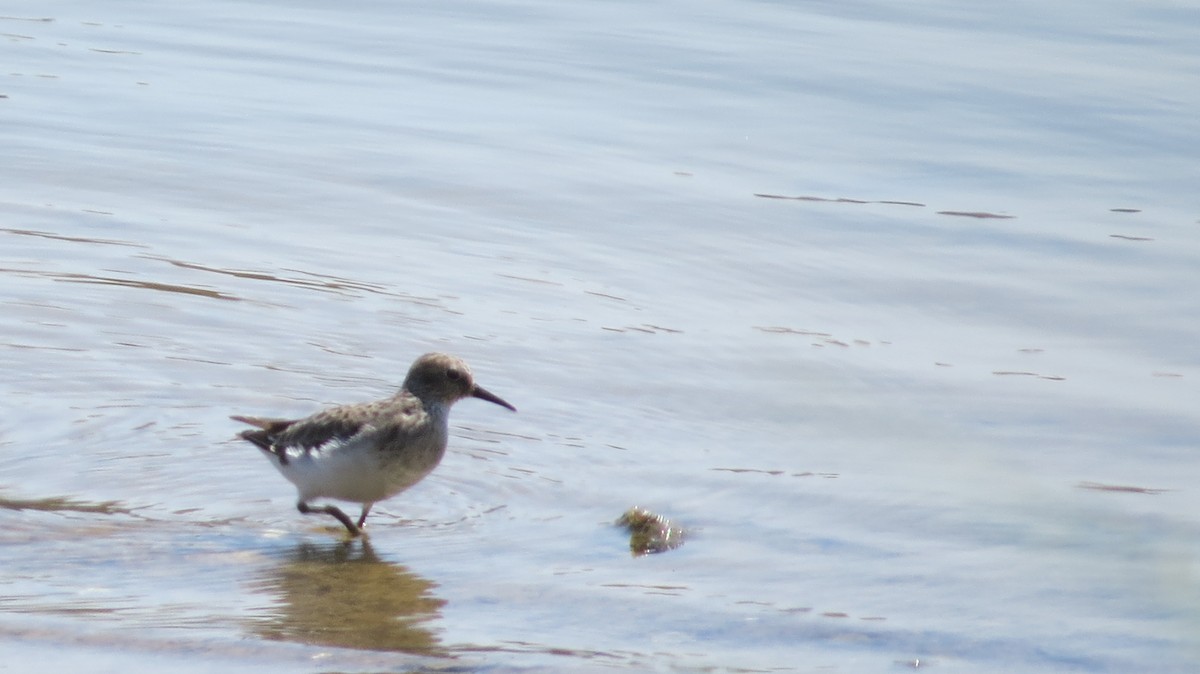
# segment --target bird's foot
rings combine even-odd
[[[333,505],[326,505],[318,507],[313,507],[302,501],[297,503],[297,509],[304,514],[324,513],[332,516],[344,525],[352,537],[356,537],[362,535],[361,522],[357,524],[341,510]]]

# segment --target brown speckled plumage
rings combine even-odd
[[[335,516],[353,536],[359,534],[372,505],[416,484],[437,466],[445,452],[448,435],[448,415],[451,404],[465,397],[478,397],[516,411],[514,407],[474,383],[470,370],[462,360],[446,354],[432,353],[421,356],[413,364],[400,391],[390,398],[368,403],[336,406],[299,420],[235,416],[231,418],[259,428],[242,432],[239,436],[258,447],[299,491],[298,509],[303,513],[322,512]],[[334,505],[314,507],[307,503],[315,498],[329,498],[362,503],[362,512],[356,523]]]

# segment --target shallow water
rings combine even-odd
[[[197,6],[17,2],[1,17],[0,364],[6,413],[0,419],[0,650],[9,662],[88,671],[593,671],[880,671],[1191,671],[1200,653],[1200,580],[1196,480],[1198,177],[1196,12],[1168,2],[961,7],[711,2],[646,6],[614,2],[575,7],[541,3],[323,6],[212,2]],[[292,488],[234,434],[229,414],[297,415],[390,393],[415,355],[437,348],[465,356],[482,384],[518,406],[520,414],[467,400],[454,410],[452,450],[433,477],[372,513],[370,542],[345,544],[331,524],[295,513]],[[635,559],[614,519],[637,504],[688,528],[682,548]]]

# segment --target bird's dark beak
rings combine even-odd
[[[516,412],[516,408],[501,398],[479,386],[475,386],[471,394],[471,396],[491,402],[509,409]]]

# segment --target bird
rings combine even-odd
[[[462,359],[445,353],[427,353],[414,360],[400,389],[393,396],[372,402],[334,406],[300,419],[265,418],[235,415],[230,418],[256,428],[240,432],[238,437],[253,444],[298,491],[297,509],[304,514],[325,513],[337,519],[354,538],[361,534],[373,504],[392,497],[416,484],[433,471],[443,458],[447,446],[449,409],[457,401],[471,396],[517,411],[514,406],[475,383],[471,370]],[[315,499],[330,499],[361,504],[361,512],[356,522],[334,504],[311,505]]]

